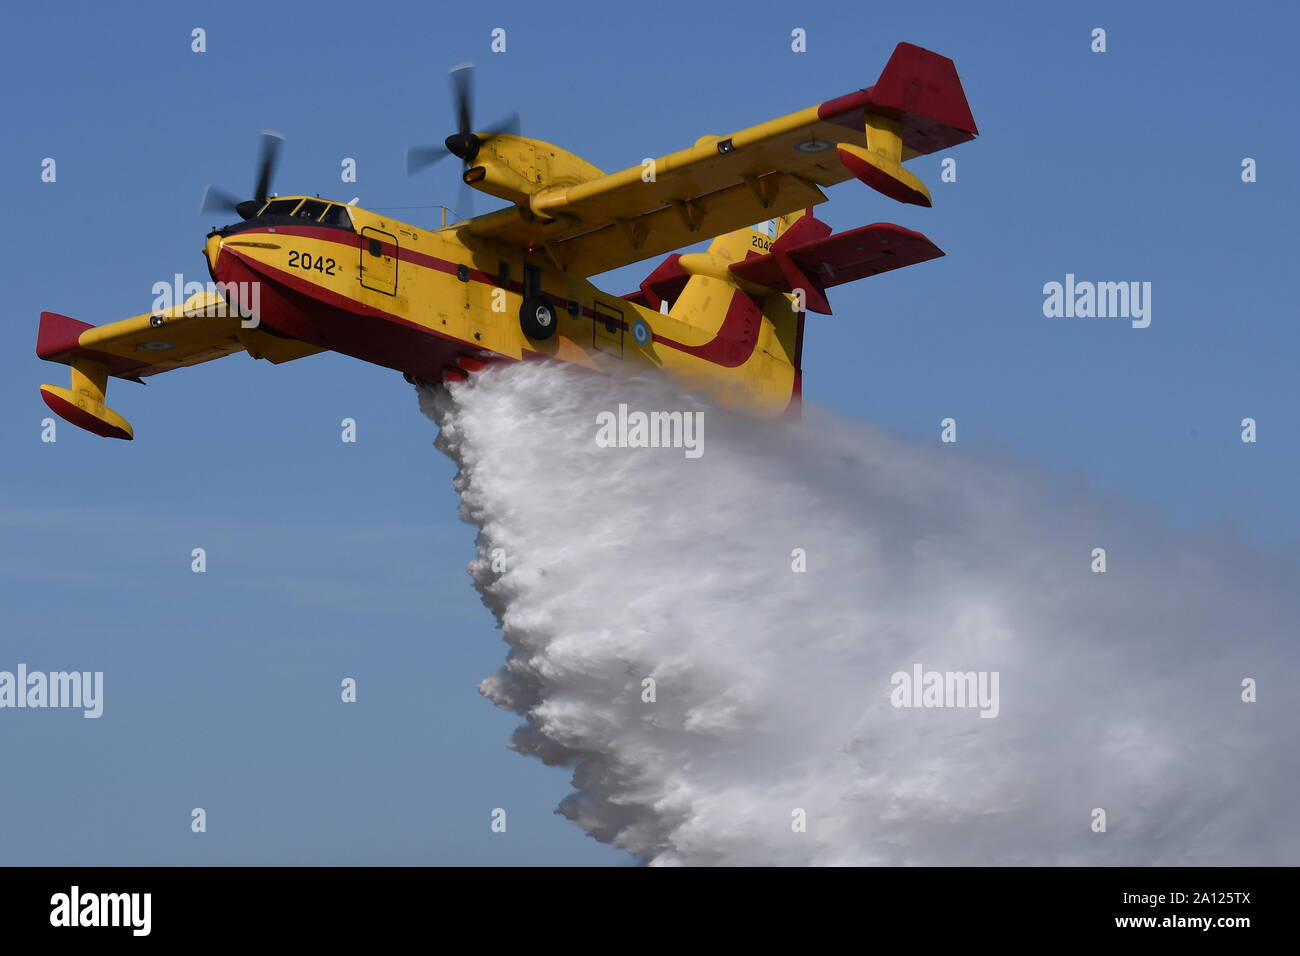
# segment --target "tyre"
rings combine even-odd
[[[555,310],[547,300],[540,296],[533,296],[525,301],[521,307],[520,316],[521,328],[528,338],[536,340],[545,340],[553,335],[557,324]]]

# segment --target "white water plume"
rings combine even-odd
[[[470,573],[510,647],[505,666],[479,686],[486,697],[526,718],[510,745],[549,764],[572,766],[574,790],[559,810],[591,835],[655,864],[1300,864],[1297,650],[1300,568],[1293,553],[1257,555],[1227,534],[1175,532],[1132,505],[1107,501],[990,454],[904,440],[807,409],[802,423],[761,423],[684,399],[662,381],[599,376],[548,363],[523,363],[479,373],[470,383],[420,394],[423,407],[442,426],[438,445],[458,463],[463,518],[482,529]],[[692,460],[679,448],[607,448],[596,445],[596,418],[623,403],[640,410],[703,410],[703,455]],[[895,707],[891,677],[923,671],[998,673],[997,716],[969,707]],[[1258,681],[1258,702],[1242,702],[1245,679]],[[1094,548],[1106,548],[1108,570],[1093,572]]]

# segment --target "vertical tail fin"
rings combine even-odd
[[[809,206],[804,209],[798,210],[775,219],[775,231],[772,239],[779,239],[800,220],[806,218],[813,219],[813,207]]]

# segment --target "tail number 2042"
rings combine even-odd
[[[289,251],[289,266],[308,270],[312,270],[329,275],[335,275],[336,261],[332,258],[313,256],[307,252]]]

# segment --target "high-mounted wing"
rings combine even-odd
[[[238,312],[217,292],[202,292],[172,308],[96,326],[52,312],[41,312],[37,348],[39,358],[71,366],[70,388],[45,384],[40,387],[43,400],[52,411],[71,423],[102,436],[129,440],[135,436],[129,423],[104,403],[108,376],[135,381],[173,369],[195,365],[241,351],[277,364],[323,351],[314,345],[270,335],[257,328],[246,328]]]
[[[825,201],[822,189],[854,177],[898,201],[930,205],[927,189],[900,163],[973,139],[977,130],[952,60],[905,42],[898,45],[875,86],[722,137],[705,136],[692,147],[628,169],[575,183],[538,189],[522,204],[470,221],[469,232],[545,249],[559,268],[585,277]]]

